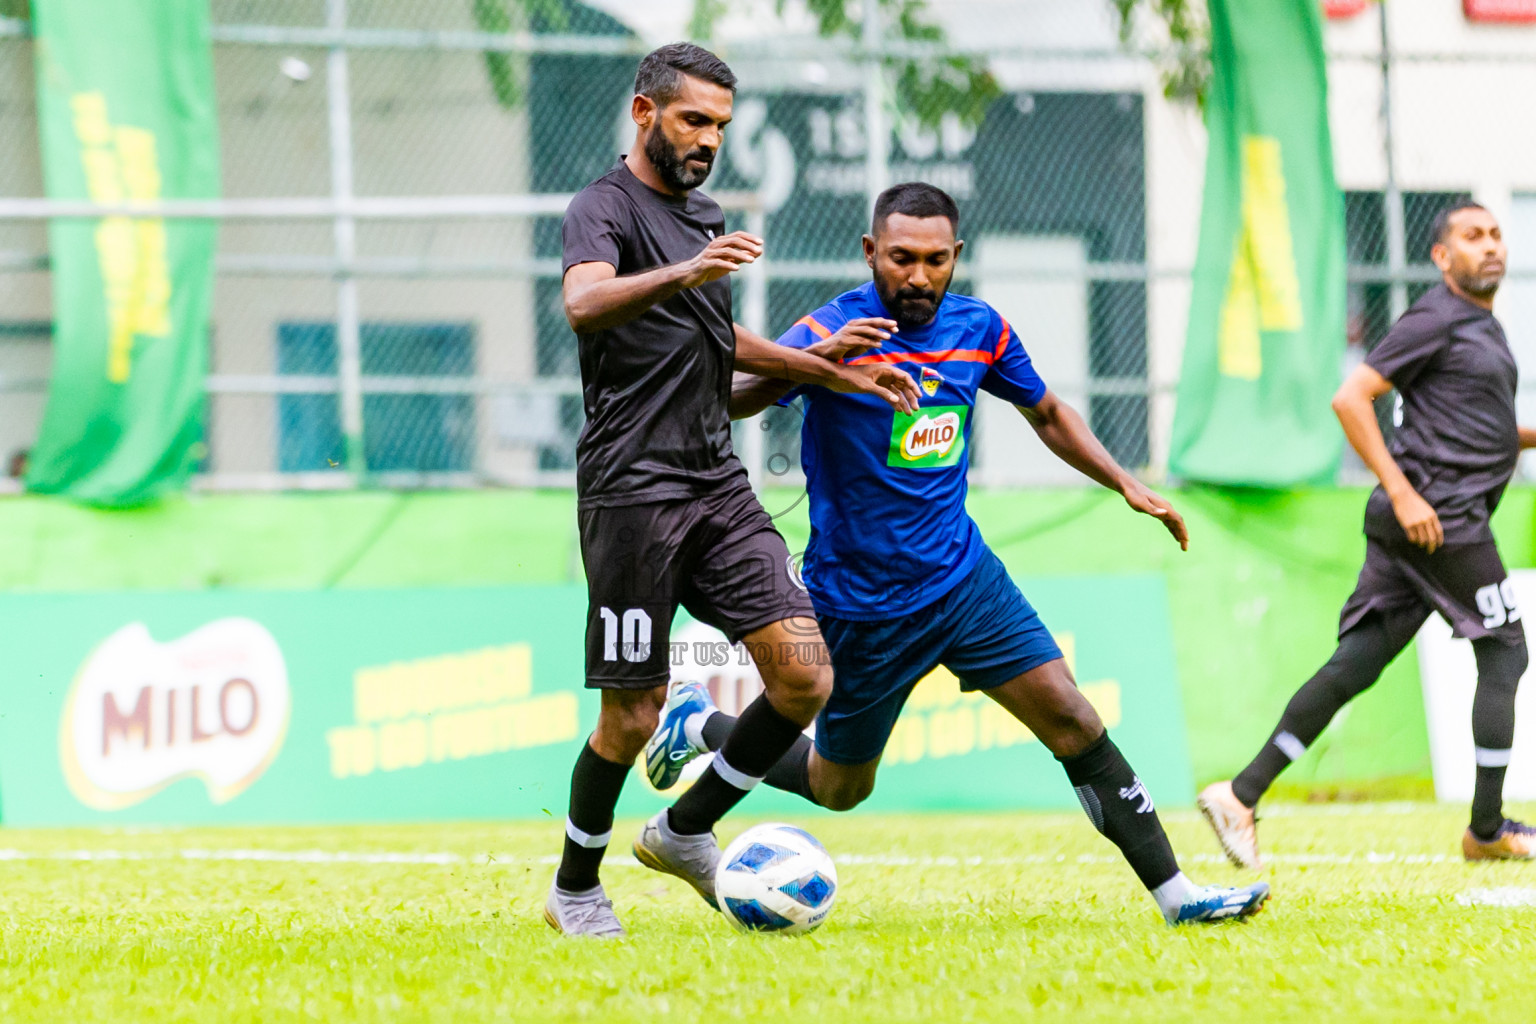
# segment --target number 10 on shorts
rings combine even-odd
[[[1520,613],[1517,607],[1513,581],[1506,579],[1500,583],[1483,586],[1476,591],[1475,599],[1478,610],[1484,616],[1483,627],[1490,629],[1494,629],[1520,620]]]
[[[652,636],[652,620],[644,609],[624,609],[622,618],[607,606],[598,608],[604,633],[603,660],[608,661],[617,661],[622,653],[623,660],[633,663],[645,662],[650,656]],[[622,645],[619,639],[622,625]]]

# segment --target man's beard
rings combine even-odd
[[[889,294],[880,288],[882,301],[899,326],[911,328],[920,327],[930,322],[935,316],[944,296],[944,291],[903,287]]]
[[[709,150],[698,148],[681,157],[659,126],[649,134],[645,144],[645,154],[664,183],[674,191],[689,191],[703,184],[710,174],[715,154]],[[703,161],[705,165],[702,170],[689,169],[686,162],[689,158]]]
[[[1466,293],[1483,299],[1490,299],[1495,295],[1502,281],[1503,272],[1485,272],[1478,270],[1455,275],[1456,284]]]

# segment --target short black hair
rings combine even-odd
[[[917,218],[944,217],[950,221],[953,230],[958,234],[959,211],[954,199],[940,188],[924,182],[906,182],[890,186],[878,196],[874,208],[872,222],[872,234],[878,235],[891,214],[900,214]]]
[[[676,99],[680,91],[683,76],[701,79],[735,92],[737,85],[737,78],[726,63],[709,51],[692,43],[677,42],[662,46],[648,54],[641,61],[636,73],[634,88],[635,94],[645,96],[661,107],[665,107]]]
[[[1432,223],[1431,232],[1431,246],[1444,243],[1451,231],[1451,219],[1455,214],[1468,209],[1487,210],[1484,205],[1468,199],[1447,206],[1437,213]]]

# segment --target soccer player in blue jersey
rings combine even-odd
[[[900,365],[922,383],[922,403],[913,413],[896,412],[876,399],[737,374],[730,411],[738,419],[802,394],[807,402],[801,447],[813,526],[802,572],[834,666],[833,695],[817,719],[814,742],[803,736],[762,780],[833,810],[850,810],[872,793],[882,751],[912,688],[939,663],[949,667],[965,690],[982,690],[1031,730],[1060,761],[1093,825],[1118,846],[1170,924],[1251,915],[1269,896],[1264,882],[1238,888],[1197,886],[1181,872],[1147,790],[1110,738],[1095,710],[1081,694],[1052,636],[986,544],[964,507],[972,412],[980,390],[1014,403],[1050,450],[1092,480],[1123,495],[1132,510],[1158,518],[1186,549],[1186,528],[1178,512],[1116,463],[1077,412],[1048,390],[1006,319],[979,299],[947,293],[963,243],[957,240],[958,211],[951,197],[932,185],[907,182],[879,195],[864,250],[874,281],[838,297],[794,325],[779,342],[854,365],[881,363]],[[721,746],[734,721],[713,706],[702,684],[675,683],[659,729],[647,750],[647,770],[658,789],[672,786],[690,759]]]

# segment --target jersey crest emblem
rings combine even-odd
[[[935,395],[940,385],[944,382],[944,378],[937,371],[924,366],[921,373],[921,387],[925,394],[931,397]]]
[[[902,468],[932,468],[953,466],[960,462],[965,446],[964,429],[969,406],[950,406],[919,409],[909,414],[895,413],[887,465]]]

